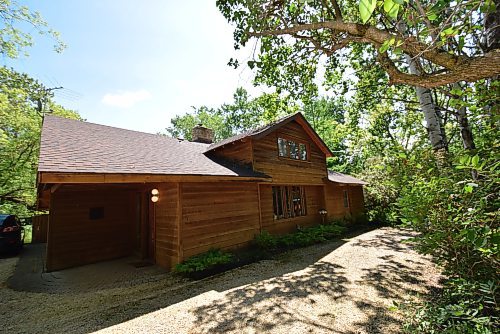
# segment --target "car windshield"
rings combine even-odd
[[[1,227],[10,215],[2,214],[0,214],[0,227]],[[10,221],[9,219],[8,221]]]

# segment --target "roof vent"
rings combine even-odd
[[[194,142],[205,143],[209,144],[213,143],[214,135],[214,131],[211,129],[202,126],[202,124],[199,124],[193,128],[192,131],[192,141]]]

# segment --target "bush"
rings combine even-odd
[[[263,250],[273,249],[277,247],[278,240],[277,240],[276,236],[271,235],[270,233],[266,231],[262,231],[260,234],[256,235],[254,241],[256,245],[259,249],[265,249]]]
[[[288,249],[307,246],[310,245],[323,242],[341,235],[345,232],[346,228],[344,227],[332,224],[327,224],[304,228],[300,228],[297,232],[279,236],[270,235],[267,231],[264,231],[255,237],[255,244],[261,249],[267,250],[284,249]]]
[[[494,333],[494,328],[498,328],[498,313],[495,317],[496,298],[498,287],[493,281],[481,282],[475,281],[467,281],[463,279],[452,279],[447,282],[441,294],[434,300],[430,300],[420,304],[413,304],[405,305],[404,307],[410,315],[403,329],[408,333],[433,333],[466,334],[480,333],[485,334]]]
[[[234,255],[230,253],[222,251],[218,249],[212,249],[204,253],[191,257],[183,262],[175,266],[175,271],[182,274],[204,271],[218,266],[230,263],[234,260]]]
[[[422,253],[432,255],[434,260],[442,267],[448,278],[440,295],[434,300],[427,301],[411,311],[406,328],[409,333],[492,333],[494,328],[500,326],[498,299],[499,273],[500,210],[500,201],[499,164],[496,158],[484,154],[482,162],[479,155],[460,158],[455,167],[442,167],[439,174],[416,173],[407,178],[397,203],[401,219],[405,225],[421,233],[415,239],[418,250]],[[472,178],[471,170],[478,174],[477,179]]]

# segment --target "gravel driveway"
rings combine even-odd
[[[409,244],[400,242],[412,235],[407,231],[383,227],[352,238],[300,249],[283,254],[273,260],[263,261],[210,278],[195,282],[176,279],[167,273],[150,281],[136,281],[90,292],[36,293],[10,290],[4,283],[14,270],[17,259],[0,259],[0,332],[19,333],[61,332],[84,333],[98,330],[102,333],[280,333],[398,333],[402,315],[389,309],[393,302],[407,299],[438,285],[440,274],[428,259],[414,252]]]

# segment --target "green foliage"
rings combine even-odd
[[[276,236],[272,235],[267,231],[263,230],[260,234],[256,235],[254,241],[257,247],[264,250],[274,249],[277,248],[278,244],[278,239]]]
[[[377,5],[377,1],[375,0],[360,0],[359,3],[359,10],[361,18],[363,23],[366,23],[370,18]]]
[[[307,246],[323,242],[341,235],[345,232],[346,228],[335,224],[323,224],[305,228],[300,228],[297,232],[283,235],[272,235],[266,231],[264,231],[255,237],[255,244],[262,250],[289,249]]]
[[[446,283],[442,294],[433,300],[428,301],[420,304],[409,303],[400,305],[401,309],[406,310],[411,316],[404,326],[405,333],[434,333],[457,334],[490,334],[494,333],[499,324],[498,311],[498,286],[497,282],[491,281],[468,281],[464,279],[451,279]]]
[[[50,28],[47,23],[42,17],[39,12],[31,11],[28,7],[20,5],[16,0],[0,0],[0,54],[10,58],[17,58],[22,53],[27,54],[25,50],[34,44],[32,33],[34,29],[38,34],[47,36],[54,40],[54,50],[59,53],[66,47],[60,39],[58,32]]]
[[[16,214],[23,216],[29,215],[33,211],[36,197],[36,172],[39,144],[43,113],[47,112],[64,117],[79,119],[79,115],[75,112],[56,105],[52,100],[52,93],[37,81],[24,74],[18,73],[3,66],[0,70],[0,212]]]
[[[364,47],[366,52],[360,58],[375,58],[363,69],[368,70],[376,63],[383,65],[384,73],[410,85],[416,85],[416,81],[402,75],[407,73],[405,54],[425,59],[425,73],[437,79],[441,71],[453,70],[451,63],[444,64],[431,55],[436,49],[453,57],[467,56],[473,58],[481,57],[485,52],[485,45],[479,42],[485,35],[488,26],[484,24],[485,16],[494,13],[497,9],[492,0],[482,2],[461,0],[457,1],[436,1],[422,0],[417,3],[401,0],[359,0],[313,1],[293,0],[277,1],[217,0],[217,5],[221,13],[234,27],[234,43],[236,50],[257,39],[252,58],[244,62],[255,74],[255,83],[276,88],[278,93],[289,93],[295,98],[303,99],[318,97],[320,84],[327,89],[331,88],[329,80],[345,57],[349,57],[355,48]],[[231,58],[230,65],[237,67],[241,63]],[[415,42],[424,48],[420,52],[415,52]],[[496,74],[493,66],[485,78]],[[491,25],[496,26],[498,22],[491,20]]]
[[[256,98],[251,98],[245,89],[238,87],[233,96],[234,99],[232,104],[224,104],[217,108],[211,108],[204,106],[198,108],[194,108],[194,113],[190,113],[183,115],[178,115],[171,120],[172,126],[166,129],[168,134],[173,137],[181,138],[191,140],[191,130],[198,123],[215,130],[215,141],[227,138],[231,136],[273,121],[287,114],[295,112],[298,108],[293,104],[289,104],[288,99],[280,97],[277,93],[269,94],[264,94]]]
[[[234,255],[230,253],[224,252],[218,249],[212,249],[204,253],[191,257],[183,262],[175,266],[175,271],[179,273],[184,274],[202,271],[213,268],[217,266],[226,264],[231,263],[234,259]]]

